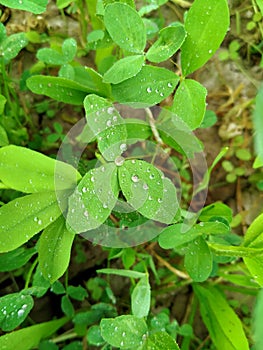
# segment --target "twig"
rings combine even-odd
[[[163,146],[164,144],[163,140],[161,138],[157,129],[155,125],[155,120],[150,109],[149,108],[145,108],[146,113],[148,117],[150,126],[154,136],[157,142],[160,146]]]
[[[153,251],[150,252],[156,257],[158,261],[174,274],[179,277],[183,279],[190,279],[189,275],[175,268],[160,256],[156,253]]]

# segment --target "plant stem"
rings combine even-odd
[[[208,243],[209,246],[212,251],[217,255],[224,256],[243,257],[254,257],[259,255],[263,255],[263,253],[261,249],[245,247],[241,246],[230,246],[213,243]]]
[[[29,285],[33,271],[35,268],[38,262],[38,258],[36,258],[36,259],[32,264],[29,270],[27,275],[24,289],[26,289],[30,286]]]

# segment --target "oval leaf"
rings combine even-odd
[[[155,218],[163,199],[164,193],[163,181],[160,172],[154,166],[144,161],[132,160],[126,160],[123,165],[118,168],[118,174],[120,187],[124,196],[129,204],[136,210],[149,219]]]
[[[109,4],[105,9],[104,22],[107,30],[115,43],[119,45],[123,49],[132,52],[141,53],[146,45],[146,32],[144,24],[141,18],[137,12],[132,8],[126,4],[118,2],[113,4]]]
[[[67,63],[73,60],[77,52],[77,44],[76,40],[72,38],[68,38],[63,42],[62,49],[63,56],[65,57]]]
[[[21,267],[27,263],[34,254],[36,254],[36,248],[28,248],[26,249],[21,247],[17,249],[10,252],[6,253],[0,255],[0,272],[5,272],[15,270]]]
[[[209,276],[212,270],[212,262],[213,264],[212,254],[205,240],[200,236],[193,241],[188,244],[187,248],[187,252],[185,255],[184,264],[187,271],[192,279],[197,282],[202,282],[206,280]]]
[[[173,105],[171,110],[176,116],[180,118],[188,125],[191,130],[198,128],[201,124],[203,120],[205,112],[206,106],[206,100],[207,90],[200,84],[194,80],[186,79],[181,83],[175,93],[174,98]]]
[[[14,0],[1,0],[1,4],[10,8],[12,8],[27,11],[31,12],[35,14],[39,14],[45,11],[47,6],[48,0],[24,0],[20,1]]]
[[[197,238],[200,234],[195,228],[196,227],[191,227],[186,232],[185,227],[185,225],[180,223],[173,225],[169,226],[162,231],[159,237],[158,241],[160,246],[164,249],[170,249],[181,246],[182,245],[190,242]]]
[[[66,63],[67,63],[67,61],[65,57],[59,52],[53,49],[49,48],[42,48],[37,51],[37,56],[38,60],[42,61],[47,64],[52,65],[62,65]]]
[[[148,276],[144,276],[146,277],[141,278],[139,282],[136,285],[132,293],[131,298],[131,306],[133,315],[139,318],[147,317],[148,314],[150,309],[151,296],[151,292],[150,285],[148,280]]]
[[[125,151],[127,147],[126,142],[127,135],[126,126],[123,119],[119,114],[117,110],[108,102],[104,99],[95,95],[91,95],[86,97],[84,101],[84,105],[86,113],[87,125],[92,131],[93,135],[97,137],[98,141],[98,147],[104,158],[109,161],[113,161]]]
[[[41,235],[39,242],[38,248],[39,258],[39,262],[40,268],[44,277],[52,284],[64,274],[69,265],[71,249],[74,238],[74,234],[70,233],[65,226],[65,220],[63,216],[60,216],[59,218],[45,229]]]
[[[107,83],[117,84],[122,82],[137,75],[141,69],[144,63],[145,59],[143,55],[135,55],[133,56],[129,56],[119,60],[104,74],[103,81]]]
[[[22,49],[28,44],[28,40],[25,34],[26,33],[16,33],[18,34],[13,34],[6,38],[5,39],[0,45],[0,56],[3,56],[5,62],[9,62],[11,59],[15,58]]]
[[[151,350],[161,350],[165,349],[174,350],[180,350],[179,347],[173,338],[167,333],[162,331],[163,332],[157,332],[150,335],[147,339],[145,344],[144,349]]]
[[[0,252],[6,252],[17,248],[27,241],[36,234],[46,227],[54,220],[58,218],[61,214],[61,210],[58,205],[56,194],[52,192],[47,192],[45,193],[38,193],[18,198],[4,205],[0,209],[0,225],[1,229],[0,234]]]
[[[88,172],[79,183],[76,189],[69,199],[69,207],[67,217],[67,226],[76,233],[86,232],[87,231],[99,227],[109,216],[117,201],[119,190],[117,180],[117,172],[115,164],[109,163],[97,168],[96,168]]]
[[[263,239],[263,213],[255,219],[249,227],[245,235],[243,244],[245,247],[262,249]],[[255,280],[260,286],[263,286],[263,255],[257,255],[250,258],[243,258],[244,261],[248,269]]]
[[[181,48],[181,60],[183,75],[185,76],[193,72],[204,65],[212,56],[219,47],[222,42],[229,27],[229,12],[227,0],[210,0],[208,5],[207,0],[195,0],[188,13],[185,22],[185,29],[187,33],[187,36]]]
[[[30,193],[51,191],[68,189],[74,187],[81,176],[75,168],[68,164],[56,160],[35,151],[23,147],[12,145],[0,148],[0,180],[7,186],[18,191],[26,193]]]
[[[196,284],[195,283],[194,288],[195,293],[199,299],[201,315],[204,322],[208,330],[214,344],[217,349],[240,350],[249,350],[249,345],[240,320],[217,288],[210,286],[206,288]]]
[[[112,86],[112,93],[115,100],[121,103],[125,103],[139,107],[145,107],[154,105],[162,101],[172,93],[176,86],[179,81],[179,77],[172,72],[164,68],[154,67],[149,65],[142,67],[141,71],[134,77],[123,82]]]
[[[111,345],[122,349],[129,348],[138,348],[142,344],[143,340],[146,335],[147,331],[147,326],[144,320],[131,315],[125,315],[113,318],[102,319],[100,324],[102,337],[106,341]]]
[[[92,93],[95,91],[66,78],[39,75],[35,75],[27,79],[27,85],[30,90],[34,93],[38,94],[45,95],[59,101],[75,105],[82,105],[83,101],[85,97],[88,93]]]
[[[167,27],[162,29],[159,33],[159,37],[157,41],[151,46],[146,55],[146,57],[149,61],[157,63],[164,61],[170,58],[181,46],[185,40],[186,34],[184,27],[181,23],[177,23],[172,26]]]
[[[56,330],[63,326],[63,325],[69,320],[65,317],[58,320],[42,323],[21,329],[4,335],[0,337],[0,348],[3,349],[29,350],[35,348],[37,348],[39,343],[42,338],[46,338],[56,332]]]
[[[0,318],[0,328],[4,331],[10,331],[14,329],[18,326],[24,321],[31,310],[34,304],[33,299],[30,295],[24,295],[21,293],[12,293],[14,294],[9,294],[0,298],[0,307],[1,311]]]

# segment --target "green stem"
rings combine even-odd
[[[32,264],[29,270],[27,275],[24,289],[26,289],[30,286],[29,285],[31,278],[33,272],[38,262],[38,258],[36,258],[36,259]]]
[[[263,251],[261,249],[245,247],[241,246],[230,246],[213,243],[208,243],[209,246],[212,251],[217,255],[223,256],[242,257],[248,257],[252,258],[259,255],[263,255]]]

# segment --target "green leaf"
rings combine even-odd
[[[25,34],[26,33],[17,33],[9,36],[10,37],[5,38],[5,40],[0,43],[0,57],[2,56],[3,57],[5,62],[8,63],[11,59],[15,58],[22,49],[28,44],[28,40]],[[10,7],[9,4],[8,7]]]
[[[207,128],[213,126],[217,121],[217,116],[214,111],[210,110],[206,110],[205,113],[203,120],[200,126],[202,128]]]
[[[71,0],[56,0],[56,7],[57,5],[58,9],[62,9],[68,6],[69,6],[69,5],[71,2]]]
[[[67,287],[67,294],[72,298],[76,300],[83,301],[88,295],[87,290],[80,286],[71,286],[71,285]]]
[[[36,248],[30,248],[26,249],[21,247],[10,252],[6,253],[0,255],[0,272],[4,272],[16,270],[26,264],[35,253],[36,255]]]
[[[9,144],[9,142],[7,134],[4,128],[0,125],[0,147],[1,147],[5,146]]]
[[[67,226],[76,233],[86,232],[87,231],[99,227],[109,216],[117,201],[119,190],[117,180],[117,171],[114,163],[108,163],[103,166],[93,169],[87,173],[80,182],[74,192],[69,198],[69,208],[67,216]]]
[[[191,130],[198,128],[201,124],[203,120],[205,112],[206,106],[205,102],[206,100],[207,90],[201,84],[194,80],[187,79],[181,82],[174,96],[173,106],[172,106],[171,110],[176,116],[180,118],[188,125]]]
[[[127,135],[126,126],[123,119],[119,114],[117,110],[108,102],[104,99],[95,95],[90,95],[85,98],[84,103],[84,107],[86,112],[87,126],[91,129],[93,134],[97,137],[98,141],[98,147],[104,158],[109,161],[113,161],[124,152],[127,148],[126,141]]]
[[[118,174],[120,187],[124,196],[129,204],[136,210],[143,215],[148,218],[160,221],[166,223],[174,217],[178,209],[177,197],[173,198],[173,202],[171,202],[167,194],[168,191],[167,182],[162,178],[163,174],[151,164],[144,161],[132,160],[126,160],[123,165],[118,168]],[[170,212],[164,215],[165,208],[166,208],[171,204]],[[169,187],[170,189],[170,182]]]
[[[244,239],[243,246],[250,248],[256,248],[262,251],[263,239],[263,213],[254,220],[247,230]],[[255,280],[260,286],[263,286],[263,254],[261,255],[256,255],[252,257],[243,258],[244,261],[248,269]]]
[[[29,193],[41,192],[70,189],[75,186],[77,182],[81,177],[77,170],[70,165],[66,163],[58,161],[35,151],[22,147],[13,145],[9,145],[0,149],[0,180],[7,186],[18,191]]]
[[[125,315],[113,318],[102,319],[100,323],[101,330],[101,334],[104,340],[108,342],[111,345],[123,349],[133,348],[137,348],[141,345],[143,341],[146,336],[147,330],[147,326],[144,320],[131,315]]]
[[[173,23],[175,24],[165,28],[159,31],[159,37],[157,41],[151,46],[146,55],[146,57],[149,61],[158,63],[166,60],[170,58],[181,46],[185,40],[186,34],[184,27],[181,23]]]
[[[139,14],[134,9],[127,5],[122,3],[116,2],[118,3],[110,4],[105,8],[104,22],[107,30],[115,43],[119,45],[123,49],[131,52],[142,53],[144,48],[146,44],[146,32],[144,24]]]
[[[147,275],[146,274],[141,272],[130,270],[117,269],[109,268],[105,268],[107,269],[103,269],[97,270],[97,273],[113,274],[125,277],[134,278],[143,278]]]
[[[165,349],[174,350],[180,350],[177,344],[173,338],[167,333],[162,331],[163,332],[158,332],[151,334],[150,335],[147,339],[145,344],[142,349],[149,350],[161,350]]]
[[[209,234],[213,235],[214,234],[218,234],[222,235],[230,233],[230,226],[229,226],[222,222],[218,221],[214,221],[209,222],[202,222],[196,225],[195,226],[196,231],[202,234]]]
[[[30,77],[27,81],[27,85],[30,90],[34,93],[38,94],[45,95],[59,101],[75,105],[82,105],[85,97],[88,93],[93,93],[94,89],[84,86],[74,81],[65,78],[39,75],[35,75]]]
[[[263,336],[262,338],[263,330],[262,316],[263,312],[263,292],[262,288],[257,297],[257,301],[254,309],[253,322],[253,339],[255,343],[255,349],[259,350],[263,348]],[[263,7],[263,2],[262,5]]]
[[[34,304],[33,299],[30,295],[24,295],[21,293],[15,293],[9,294],[4,296],[0,298],[0,307],[1,311],[0,320],[0,328],[4,331],[10,331],[14,329],[18,326],[24,321],[31,310]]]
[[[77,52],[77,44],[76,40],[72,38],[69,38],[65,40],[62,45],[62,51],[64,58],[65,56],[66,62],[71,62],[74,58]]]
[[[27,11],[31,12],[35,14],[39,14],[45,11],[47,6],[48,0],[25,0],[21,1],[13,0],[1,0],[1,4],[10,8]]]
[[[214,344],[217,349],[238,350],[249,350],[248,342],[246,337],[240,320],[232,309],[228,304],[226,300],[216,287],[209,286],[206,288],[196,284],[194,286],[194,291],[198,298],[199,299],[201,315],[204,322],[208,330]]]
[[[172,225],[165,228],[161,233],[158,240],[160,246],[164,249],[170,249],[181,246],[182,245],[190,242],[197,238],[200,234],[196,229],[194,226],[189,228],[186,232],[185,225],[180,223],[178,224]]]
[[[29,350],[37,347],[41,339],[46,338],[56,332],[56,330],[63,326],[68,320],[68,319],[64,317],[58,320],[42,323],[21,329],[4,335],[0,337],[0,348],[3,349]]]
[[[105,342],[106,341],[102,338],[100,330],[100,327],[96,325],[89,327],[87,334],[87,340],[89,344],[97,346],[97,347],[103,345]]]
[[[199,217],[199,220],[204,222],[213,220],[213,218],[219,218],[219,217],[223,218],[229,222],[229,224],[232,220],[232,212],[231,208],[223,203],[219,202],[216,202],[203,208]]]
[[[71,318],[74,316],[75,311],[73,306],[68,296],[66,295],[64,295],[61,300],[61,308],[65,315]]]
[[[5,107],[6,101],[7,103],[6,97],[4,95],[0,94],[0,115],[3,114]],[[0,29],[1,31],[1,26]]]
[[[18,198],[6,204],[0,208],[1,227],[0,238],[0,252],[5,252],[16,249],[36,234],[46,227],[51,224],[52,221],[58,218],[61,214],[61,208],[58,206],[56,194],[52,192],[46,192],[44,193],[38,193]]]
[[[132,293],[131,298],[131,304],[132,314],[137,317],[140,318],[147,317],[150,309],[151,297],[151,290],[149,282],[149,278],[148,275],[143,277],[140,280],[136,285]]]
[[[212,56],[219,47],[222,42],[229,27],[229,12],[228,5],[226,0],[210,0],[208,5],[207,0],[195,0],[188,13],[187,14],[185,22],[185,29],[187,33],[187,36],[181,48],[181,61],[183,74],[184,76],[188,75],[204,65]]]
[[[49,48],[42,48],[37,51],[37,55],[38,60],[42,61],[47,64],[50,65],[62,65],[66,63],[67,63],[67,61],[65,57],[59,52],[56,50]]]
[[[40,238],[38,247],[39,259],[39,265],[44,277],[50,281],[50,283],[53,283],[63,275],[67,269],[69,264],[70,258],[71,249],[74,238],[74,234],[70,233],[65,226],[65,220],[62,214],[58,219],[46,228],[43,232]]]
[[[187,247],[187,251],[185,255],[184,264],[187,271],[192,279],[196,282],[202,282],[206,280],[209,276],[212,270],[212,262],[213,264],[212,254],[205,240],[200,236],[193,241],[189,243]]]
[[[129,56],[119,60],[104,74],[103,81],[107,83],[117,84],[122,82],[137,75],[140,71],[144,63],[145,59],[143,55],[135,55],[133,56]]]
[[[142,67],[141,71],[134,77],[127,80],[119,84],[114,84],[112,87],[112,93],[115,100],[121,103],[125,103],[139,107],[146,107],[154,105],[160,102],[166,98],[172,93],[176,86],[179,81],[179,77],[172,72],[164,68],[156,67],[147,65]]]

